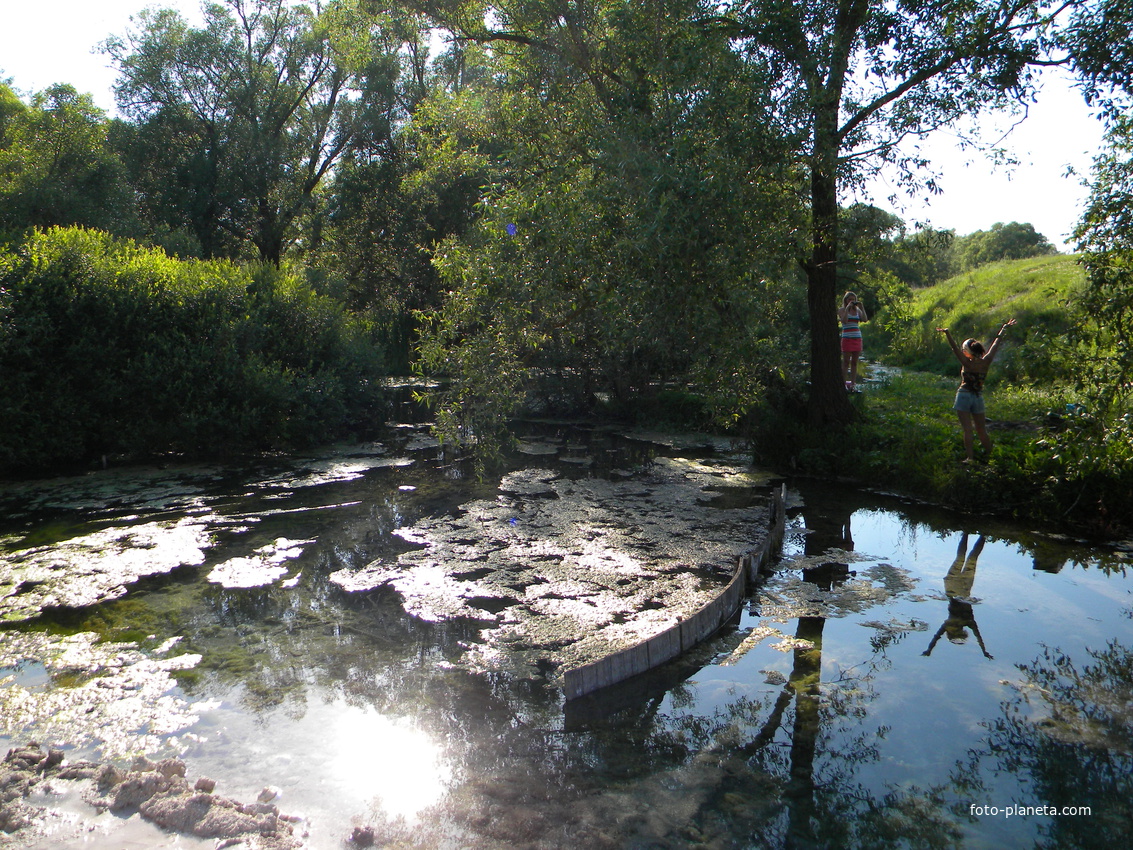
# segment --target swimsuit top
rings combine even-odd
[[[975,372],[961,369],[961,384],[959,389],[964,390],[977,395],[981,393],[983,388],[986,377],[986,373]]]
[[[863,337],[859,326],[860,316],[856,311],[852,313],[847,313],[846,317],[842,322],[841,336],[845,339],[859,339]]]

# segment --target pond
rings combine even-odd
[[[676,439],[546,423],[530,427],[506,477],[480,481],[445,456],[421,426],[398,426],[382,441],[237,469],[205,466],[103,471],[73,478],[5,485],[0,492],[0,745],[58,746],[67,758],[128,766],[137,755],[180,758],[191,780],[205,776],[235,800],[271,799],[303,846],[534,847],[1126,846],[1133,835],[1133,589],[1128,553],[814,481],[787,481],[790,507],[784,557],[725,631],[672,664],[589,697],[565,702],[555,676],[602,642],[634,639],[719,587],[758,523],[775,477],[747,468],[742,449],[716,439]],[[58,779],[35,788],[13,847],[216,847],[216,840],[166,833],[131,811],[91,807],[89,781]]]

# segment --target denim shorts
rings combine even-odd
[[[968,390],[962,388],[957,391],[954,406],[954,410],[961,412],[968,412],[972,414],[985,414],[985,403],[982,394],[973,393]]]

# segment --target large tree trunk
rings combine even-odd
[[[817,107],[811,168],[812,252],[806,267],[811,338],[811,382],[808,405],[808,416],[811,424],[841,426],[851,421],[856,413],[848,398],[842,373],[837,316],[837,260],[838,214],[836,172],[838,150],[837,135],[837,114],[839,98],[831,98],[830,108]]]

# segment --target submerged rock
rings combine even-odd
[[[93,780],[86,794],[87,802],[96,809],[125,814],[136,811],[146,820],[165,830],[199,838],[222,839],[227,847],[236,839],[246,846],[263,850],[297,850],[303,842],[294,836],[294,824],[298,819],[283,815],[275,806],[260,802],[247,804],[201,790],[201,779],[194,788],[185,777],[185,764],[178,759],[167,759],[157,763],[140,760],[131,771],[89,762],[66,763],[60,751],[43,751],[38,744],[33,743],[10,751],[0,767],[0,831],[10,834],[30,829],[46,814],[44,808],[27,803],[28,798],[39,785],[55,780]]]
[[[398,592],[408,613],[430,622],[464,617],[482,623],[481,642],[468,646],[463,661],[476,669],[510,668],[525,675],[589,661],[651,636],[696,611],[714,597],[733,574],[738,557],[766,534],[765,500],[746,500],[743,507],[723,507],[712,504],[721,491],[738,490],[748,493],[755,482],[747,468],[733,464],[661,458],[648,470],[607,479],[571,479],[547,469],[527,469],[505,476],[494,500],[468,501],[454,516],[430,517],[394,533],[420,548],[355,570],[338,570],[330,579],[349,592],[388,587]]]

